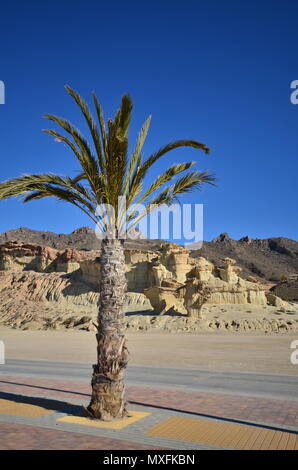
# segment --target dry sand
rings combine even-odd
[[[170,367],[181,367],[212,370],[245,371],[250,372],[291,374],[295,376],[298,372],[298,365],[292,365],[290,361],[291,350],[291,342],[298,339],[298,334],[274,334],[266,335],[262,333],[195,333],[152,333],[131,333],[127,334],[131,356],[130,364]],[[0,338],[5,344],[7,358],[30,359],[70,362],[94,362],[96,352],[95,333],[80,331],[23,331],[0,327]]]

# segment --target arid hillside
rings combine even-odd
[[[228,234],[222,233],[221,235],[210,242],[204,242],[203,247],[199,250],[195,250],[190,255],[194,257],[203,256],[218,266],[223,258],[228,257],[235,259],[238,266],[242,267],[242,275],[247,276],[251,275],[259,278],[264,281],[276,282],[284,278],[288,278],[298,273],[298,242],[290,239],[281,237],[264,239],[252,239],[247,236],[237,240],[231,239]],[[9,241],[16,241],[28,243],[33,243],[54,248],[60,250],[68,248],[73,248],[79,250],[97,250],[100,246],[100,242],[96,237],[93,229],[86,227],[82,227],[69,234],[58,234],[51,232],[47,232],[31,230],[27,228],[20,228],[0,234],[0,245]],[[162,241],[158,240],[126,240],[125,247],[129,249],[150,250],[154,250],[158,249]]]
[[[210,242],[204,242],[202,249],[193,253],[192,256],[201,256],[205,257],[217,265],[223,257],[232,257],[242,269],[243,275],[252,275],[264,280],[275,282],[298,274],[298,243],[297,241],[282,237],[263,239],[252,239],[247,236],[237,240],[231,239],[228,234],[224,233]]]

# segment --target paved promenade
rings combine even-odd
[[[61,380],[33,377],[0,375],[0,449],[142,449],[268,449],[298,449],[298,401],[238,395],[187,391],[162,388],[131,386],[127,388],[130,416],[126,421],[108,423],[102,423],[83,417],[81,404],[87,405],[90,394],[90,386],[87,381]]]

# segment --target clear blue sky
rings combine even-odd
[[[85,132],[85,127],[77,109],[63,87],[67,83],[89,100],[91,91],[95,90],[108,117],[114,114],[122,94],[129,91],[134,101],[134,115],[130,136],[134,141],[141,125],[150,113],[154,116],[145,149],[147,154],[170,140],[185,138],[201,140],[213,149],[210,157],[192,149],[180,149],[171,155],[171,160],[164,158],[152,173],[153,178],[173,162],[197,160],[200,169],[210,169],[219,179],[217,188],[208,187],[204,192],[187,196],[185,202],[203,202],[205,214],[204,239],[209,240],[226,230],[234,239],[246,235],[254,237],[284,236],[297,239],[298,107],[290,103],[290,82],[298,78],[298,4],[293,0],[230,1],[170,0],[133,1],[55,0],[39,2],[29,1],[2,2],[0,9],[0,79],[6,84],[6,105],[0,105],[0,180],[30,172],[55,172],[63,174],[76,174],[76,160],[66,148],[40,131],[49,125],[42,117],[45,113],[53,113],[69,119]],[[0,232],[22,226],[37,229],[67,233],[82,225],[91,225],[86,217],[70,206],[50,199],[24,204],[17,199],[0,203]]]

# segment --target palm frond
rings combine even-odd
[[[86,180],[87,178],[85,172],[80,172],[77,176],[72,178],[72,181],[75,183],[80,182],[82,180]]]
[[[128,132],[130,124],[132,111],[133,106],[131,98],[129,94],[126,94],[122,96],[122,100],[121,105],[119,109],[116,114],[114,122],[115,122],[116,126],[121,128],[122,132],[125,137],[128,137]]]
[[[161,187],[161,186],[170,181],[176,176],[184,171],[188,170],[189,168],[193,166],[196,162],[185,162],[187,163],[182,163],[174,165],[167,170],[162,175],[158,176],[154,183],[146,190],[144,194],[138,202],[138,204],[142,204],[145,200]]]
[[[149,168],[160,158],[167,153],[177,148],[190,146],[191,147],[202,150],[202,151],[207,154],[211,151],[206,145],[197,141],[191,140],[178,140],[180,141],[175,141],[168,144],[160,148],[157,152],[153,153],[150,157],[148,157],[141,167],[139,173],[139,178],[144,178]]]
[[[68,86],[65,86],[66,89],[78,105],[84,116],[90,131],[98,157],[99,162],[100,166],[101,172],[103,172],[105,167],[104,162],[104,158],[101,140],[97,126],[93,117],[89,109],[87,104],[79,94],[74,90]]]
[[[76,156],[79,161],[80,162],[81,162],[82,156],[75,144],[70,140],[56,131],[55,131],[51,129],[43,129],[43,132],[53,136],[57,142],[63,142],[67,144]]]
[[[165,196],[161,198],[158,196],[150,201],[148,205],[162,204],[166,204],[171,203],[171,200],[179,195],[185,194],[191,192],[196,189],[201,190],[204,184],[215,185],[216,178],[211,174],[207,171],[202,172],[194,171],[195,172],[190,172],[178,179],[174,185],[167,188],[169,191]]]
[[[57,187],[47,184],[36,183],[35,185],[32,185],[31,190],[32,192],[24,198],[24,202],[28,202],[36,199],[40,199],[46,197],[54,197],[60,200],[65,201],[77,207],[85,213],[90,218],[96,223],[97,223],[95,216],[95,207],[81,197],[73,191],[69,189],[65,189]]]
[[[123,184],[126,171],[128,146],[128,139],[123,133],[121,128],[110,118],[108,121],[107,149],[106,172],[109,189],[110,202],[115,207],[117,206],[118,196],[122,194]]]
[[[107,136],[106,128],[104,120],[104,116],[102,108],[99,102],[95,93],[93,91],[92,95],[97,114],[98,119],[100,127],[101,135],[103,150],[103,156],[104,160],[106,158]]]
[[[20,177],[8,180],[0,183],[0,199],[4,199],[15,196],[23,197],[26,202],[30,200],[48,196],[55,196],[61,199],[63,195],[68,197],[67,201],[70,202],[70,197],[72,197],[74,201],[83,205],[91,214],[95,214],[95,208],[97,202],[90,190],[79,184],[74,182],[72,178],[59,176],[54,174],[35,174],[31,175],[24,175]],[[29,197],[30,193],[35,191],[38,191],[38,195]]]
[[[45,117],[61,126],[64,130],[70,134],[80,150],[80,152],[75,152],[75,153],[89,180],[91,185],[93,183],[93,179],[95,175],[99,173],[99,168],[96,160],[92,154],[91,150],[88,143],[81,134],[71,123],[64,119],[53,115],[47,114]],[[59,138],[64,141],[63,136],[60,136]],[[47,129],[46,133],[50,133]],[[70,143],[66,142],[68,145]]]
[[[175,184],[166,187],[156,196],[147,202],[145,210],[136,218],[133,221],[129,227],[129,229],[136,225],[145,215],[149,214],[159,206],[163,204],[170,205],[176,201],[178,195],[186,194],[196,189],[201,190],[204,184],[215,185],[216,178],[211,174],[207,171],[202,172],[194,171],[195,172],[190,172],[178,179]],[[128,220],[132,220],[131,216]]]
[[[134,151],[130,160],[129,167],[125,179],[123,191],[125,195],[130,187],[130,192],[133,188],[133,182],[135,181],[137,173],[141,163],[141,152],[148,132],[152,116],[149,116],[142,127],[138,137]],[[129,194],[128,197],[129,199]]]

